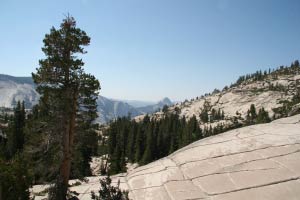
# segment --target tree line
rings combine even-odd
[[[22,154],[24,148],[25,136],[25,118],[26,116],[24,102],[18,101],[13,111],[13,115],[1,115],[0,120],[2,135],[0,135],[0,195],[0,199],[13,200],[17,198],[20,199],[29,199],[29,187],[32,181],[32,177],[28,168],[28,162],[24,158]]]
[[[286,75],[295,74],[297,71],[299,74],[300,70],[300,65],[298,60],[293,61],[290,66],[281,66],[276,69],[272,69],[272,71],[270,67],[268,70],[261,71],[263,70],[259,70],[254,73],[240,76],[235,83],[230,86],[232,87],[237,86],[244,82],[249,80],[254,81],[261,81],[270,76],[273,78],[277,78],[280,75]]]
[[[177,150],[197,140],[224,132],[230,130],[244,126],[262,123],[267,123],[271,121],[269,114],[264,108],[260,108],[257,113],[254,103],[252,104],[247,113],[246,118],[243,123],[239,122],[237,118],[233,119],[233,123],[229,125],[224,125],[222,122],[213,127],[209,124],[205,125],[201,130],[200,123],[195,116],[194,116],[188,120],[184,117],[180,117],[177,113],[167,113],[160,119],[156,119],[152,118],[147,115],[139,122],[132,120],[128,117],[117,118],[115,121],[111,122],[109,128],[104,131],[102,139],[103,140],[102,147],[107,145],[108,149],[104,153],[108,154],[108,159],[109,166],[102,164],[102,173],[114,174],[127,171],[126,164],[129,163],[137,163],[140,165],[144,165],[160,158],[167,156]],[[214,110],[214,115],[215,119],[211,121],[224,119],[224,112]]]
[[[151,119],[147,114],[140,123],[130,119],[130,117],[125,117],[119,118],[112,122],[104,134],[108,137],[102,137],[107,139],[106,144],[108,147],[108,152],[110,166],[108,172],[112,174],[126,171],[126,162],[142,164],[143,165],[168,155],[176,150],[202,138],[202,131],[195,116],[193,116],[190,120],[186,120],[185,117],[181,118],[176,114],[167,114],[160,120]]]

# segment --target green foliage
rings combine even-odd
[[[261,110],[260,108],[257,116],[256,123],[260,124],[261,123],[269,123],[271,120],[267,111],[265,111],[265,110],[262,106]]]
[[[224,120],[225,116],[224,115],[224,111],[221,111],[221,109],[215,110],[214,107],[211,111],[211,115],[210,120],[211,122],[220,120]]]
[[[24,155],[27,160],[30,160],[30,169],[32,170],[34,177],[34,184],[41,184],[45,182],[50,182],[54,180],[57,176],[57,170],[59,167],[59,162],[58,162],[61,158],[59,153],[61,150],[60,141],[58,136],[59,124],[57,120],[53,119],[55,116],[50,113],[47,107],[41,103],[35,106],[32,111],[32,114],[28,115],[25,132],[25,142]]]
[[[246,125],[250,125],[264,123],[269,123],[271,120],[268,113],[263,107],[259,109],[258,114],[256,111],[255,105],[253,104],[251,104],[250,108],[247,112],[246,121]]]
[[[200,118],[202,122],[207,123],[209,119],[208,112],[205,108],[203,111],[202,109],[202,112],[200,114]]]
[[[199,118],[200,116],[200,120],[204,123],[207,123],[209,121],[209,117],[208,112],[210,111],[211,107],[210,103],[207,101],[205,101],[203,106],[203,110],[201,112]]]
[[[153,160],[154,152],[154,142],[155,144],[154,138],[155,140],[154,133],[154,123],[150,123],[147,128],[146,133],[145,131],[146,139],[146,144],[144,152],[140,163],[142,164],[146,164],[152,161]]]
[[[272,84],[269,85],[269,90],[272,91],[278,91],[285,92],[287,90],[286,87],[280,84],[276,83],[276,85]]]
[[[199,126],[199,123],[194,115],[188,122],[185,118],[180,119],[177,114],[167,114],[163,119],[159,120],[150,119],[148,115],[142,121],[138,123],[127,118],[126,117],[120,118],[110,124],[110,128],[105,132],[108,137],[108,150],[110,165],[109,170],[109,174],[114,174],[126,171],[126,162],[131,162],[132,163],[136,162],[143,165],[163,157],[190,143],[202,138],[202,131]]]
[[[256,81],[260,81],[264,80],[269,77],[273,78],[277,78],[280,75],[292,75],[300,72],[299,62],[300,61],[296,60],[288,67],[289,66],[281,66],[275,70],[276,69],[271,70],[270,68],[267,72],[266,69],[263,73],[261,70],[254,72],[256,73],[244,75],[239,77],[235,83],[230,86],[232,87],[237,86],[247,81],[251,81],[249,82]],[[282,88],[274,86],[276,87],[270,86],[273,91],[273,89],[278,90],[282,90]]]
[[[111,161],[109,173],[114,173],[121,172],[126,170],[125,166],[126,162],[125,156],[124,152],[126,151],[126,145],[128,142],[128,135],[129,129],[128,129],[130,120],[128,116],[123,118],[119,118],[114,122],[112,122],[110,127],[105,134],[106,136],[107,134],[109,138],[107,142],[108,146],[108,152],[110,160]],[[128,149],[129,151],[129,146]]]
[[[99,192],[99,196],[97,195],[93,192],[91,194],[91,198],[94,200],[129,200],[127,191],[123,191],[119,188],[120,182],[118,182],[117,186],[115,186],[111,185],[111,178],[108,176],[100,180],[100,184],[101,186]]]
[[[241,127],[242,127],[242,124],[238,122],[237,118],[234,118],[233,120],[233,124],[224,126],[222,123],[218,123],[216,126],[212,127],[211,125],[207,126],[204,126],[203,131],[202,130],[203,137],[208,137],[210,136],[219,134],[227,131]]]
[[[247,112],[246,121],[247,124],[250,125],[255,124],[256,122],[257,115],[255,106],[256,105],[252,104],[251,103],[250,108]]]
[[[98,80],[92,75],[85,73],[83,68],[84,62],[77,56],[86,53],[83,47],[89,45],[90,39],[85,32],[76,27],[76,22],[73,17],[67,16],[61,24],[59,29],[51,28],[50,33],[45,35],[43,49],[46,58],[39,61],[40,66],[35,73],[32,74],[33,79],[37,86],[37,90],[41,96],[39,103],[34,110],[27,128],[28,132],[28,145],[26,149],[27,156],[32,158],[35,177],[41,181],[50,180],[54,184],[53,191],[49,191],[50,199],[65,200],[69,178],[80,178],[86,175],[90,175],[89,162],[91,159],[91,155],[97,153],[97,136],[95,130],[97,127],[92,123],[97,116],[96,109],[97,107],[96,102],[100,86]]]
[[[8,146],[9,156],[12,157],[18,152],[20,152],[23,150],[24,140],[24,136],[25,118],[25,114],[26,116],[24,102],[22,104],[18,100],[16,108],[14,109],[14,113],[13,118],[10,123],[9,126],[7,134],[8,136]]]
[[[90,163],[93,155],[97,155],[98,141],[98,136],[96,130],[99,129],[98,124],[93,123],[97,116],[97,108],[96,99],[83,98],[85,101],[88,100],[88,102],[82,102],[80,107],[87,107],[81,109],[78,115],[77,125],[75,129],[77,133],[74,139],[74,156],[72,160],[71,173],[71,178],[77,178],[81,179],[87,176],[91,176]],[[84,92],[91,92],[88,90]]]
[[[22,200],[28,200],[30,195],[29,190],[30,185],[31,187],[31,177],[27,170],[28,166],[26,162],[22,157],[22,155],[16,153],[15,157],[10,160],[6,160],[0,157],[0,199],[11,200],[19,199]]]
[[[9,200],[20,199],[24,200],[29,199],[29,188],[32,182],[32,177],[30,174],[28,169],[29,167],[28,163],[24,157],[23,150],[25,140],[24,135],[24,128],[26,124],[26,115],[25,110],[24,103],[17,102],[16,107],[13,115],[9,117],[5,116],[3,121],[8,123],[8,128],[1,128],[1,129],[6,137],[0,137],[0,199],[5,199]]]
[[[87,176],[91,176],[92,175],[90,167],[90,162],[92,161],[92,157],[93,155],[97,155],[98,139],[98,138],[97,134],[93,128],[79,131],[77,132],[80,133],[76,135],[74,143],[75,144],[74,149],[73,158],[72,160],[71,173],[70,177],[73,179],[78,178],[78,179],[82,179]]]
[[[299,108],[295,110],[294,111],[294,106],[295,106],[300,103],[300,90],[299,85],[297,89],[296,87],[296,93],[291,100],[292,101],[283,101],[279,103],[284,104],[281,107],[273,108],[273,110],[275,114],[275,118],[288,117],[286,116],[298,114],[300,113],[300,109]]]

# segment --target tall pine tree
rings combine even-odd
[[[23,149],[24,141],[24,137],[25,117],[25,109],[24,102],[20,103],[22,102],[18,101],[15,109],[14,110],[14,115],[9,128],[10,129],[9,132],[8,144],[10,157],[13,157],[16,153],[22,151]]]
[[[87,117],[95,114],[95,103],[97,96],[97,92],[100,88],[99,83],[94,76],[85,73],[83,68],[84,62],[76,56],[86,53],[83,47],[89,45],[90,39],[85,32],[76,27],[76,22],[73,17],[67,16],[61,24],[60,29],[51,28],[50,33],[45,35],[43,51],[47,57],[39,62],[40,66],[37,70],[37,72],[32,74],[34,82],[37,84],[37,90],[41,96],[40,104],[44,107],[49,117],[44,122],[45,128],[41,131],[50,133],[51,137],[56,137],[60,144],[57,157],[59,167],[57,171],[58,176],[54,186],[50,193],[50,199],[65,200],[68,187],[68,182],[70,177],[71,163],[74,150],[74,139],[78,131],[79,120],[89,124],[94,117]]]

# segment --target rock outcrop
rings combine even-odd
[[[279,118],[283,116],[276,116],[274,109],[277,109],[283,106],[285,102],[290,102],[300,89],[300,75],[295,73],[294,74],[273,76],[272,74],[267,76],[264,80],[259,81],[249,80],[245,81],[238,85],[200,97],[182,102],[169,107],[168,112],[171,113],[177,113],[181,117],[189,119],[195,116],[200,123],[202,129],[212,126],[213,127],[217,126],[218,124],[224,127],[229,127],[234,124],[235,119],[236,120],[241,123],[245,122],[247,113],[250,108],[251,104],[255,105],[257,111],[263,107],[268,113],[270,118],[274,117]],[[207,110],[210,116],[212,110],[224,112],[224,119],[220,120],[208,120],[208,122],[204,122],[199,118],[203,110]],[[160,119],[164,117],[165,113],[161,112],[157,112],[152,115],[153,118]],[[295,114],[299,113],[299,107],[295,106],[290,112],[291,114]],[[139,116],[135,117],[135,121],[141,121],[144,116]]]
[[[180,115],[190,118],[194,115],[198,117],[203,109],[205,102],[208,102],[210,106],[216,110],[220,109],[224,111],[225,116],[229,118],[235,116],[237,112],[241,114],[244,118],[247,113],[248,108],[249,109],[251,104],[255,105],[257,109],[263,107],[270,113],[270,117],[274,114],[272,109],[282,106],[282,102],[291,100],[293,96],[296,92],[296,88],[300,86],[300,75],[283,75],[273,79],[271,77],[267,79],[262,81],[246,82],[238,86],[230,88],[221,92],[216,93],[198,98],[191,101],[188,101],[173,107],[178,107],[180,111]],[[271,85],[278,88],[276,89],[271,89]]]
[[[175,152],[167,157],[161,159],[144,166],[137,168],[126,174],[121,174],[113,177],[113,182],[116,183],[120,180],[120,187],[129,190],[129,195],[131,199],[136,200],[150,199],[157,200],[185,200],[190,199],[229,200],[251,200],[255,199],[268,200],[280,200],[285,199],[294,200],[299,199],[300,195],[300,115],[296,115],[292,117],[279,119],[267,124],[254,125],[233,130],[197,141]],[[88,183],[83,182],[82,185],[71,187],[71,190],[79,193],[79,200],[90,199],[90,191],[99,191],[99,177],[90,177]],[[45,187],[39,186],[34,186],[33,192],[40,192]]]

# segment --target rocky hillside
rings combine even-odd
[[[15,106],[17,101],[23,101],[24,99],[26,107],[31,107],[38,102],[39,96],[39,95],[35,90],[32,79],[29,77],[15,77],[7,75],[4,75],[0,74],[0,107],[6,107],[10,108]]]
[[[128,112],[129,114],[130,112],[131,116],[136,116],[142,114],[137,109],[130,105],[121,101],[112,100],[102,96],[99,96],[97,101],[98,107],[98,113],[99,117],[97,120],[98,122],[103,123],[109,122],[111,120],[115,118],[124,116],[128,116]]]
[[[207,96],[203,96],[194,100],[189,101],[185,102],[180,105],[177,105],[170,109],[180,108],[180,115],[185,116],[189,118],[194,115],[200,119],[201,110],[202,112],[207,105],[210,112],[213,109],[217,110],[221,109],[224,113],[226,118],[232,118],[233,116],[237,116],[237,113],[244,118],[251,104],[255,105],[257,109],[264,107],[266,111],[269,111],[270,117],[274,115],[273,109],[282,106],[282,102],[286,101],[290,101],[296,93],[296,86],[300,87],[300,75],[291,75],[281,76],[274,78],[270,77],[262,81],[246,81],[239,85]],[[277,88],[272,89],[270,85],[276,86]]]
[[[262,108],[268,112],[270,118],[273,119],[287,116],[294,114],[288,112],[295,111],[295,113],[300,112],[300,104],[292,105],[293,99],[297,96],[298,100],[300,96],[300,67],[282,67],[270,73],[265,73],[258,72],[251,76],[250,75],[245,78],[241,78],[234,84],[229,87],[226,86],[222,91],[216,89],[213,93],[205,95],[173,105],[168,109],[167,113],[176,113],[183,117],[189,119],[195,115],[201,125],[202,129],[210,126],[214,127],[219,125],[226,126],[230,126],[234,123],[244,123],[251,105],[252,103],[255,107],[257,112]],[[152,115],[153,118],[162,118],[166,113],[162,112],[157,112]],[[222,114],[222,117],[214,117],[218,112]],[[135,117],[137,121],[141,120],[144,116]],[[207,115],[207,119],[205,120],[200,116]]]
[[[230,200],[250,200],[254,199],[263,200],[280,200],[284,199],[295,200],[299,199],[300,193],[300,132],[300,115],[296,115],[292,117],[279,119],[269,123],[245,127],[233,130],[195,142],[181,149],[166,157],[141,167],[139,167],[130,172],[114,176],[113,181],[116,185],[119,179],[121,188],[128,190],[130,198],[134,200],[176,200],[199,199]],[[99,191],[99,177],[88,177],[89,182],[82,182],[70,188],[71,191],[77,191],[79,200],[86,200],[90,199],[90,191]],[[47,188],[47,186],[35,185],[32,190],[32,194],[45,195],[45,193],[39,193]],[[36,196],[36,199],[42,199],[46,196]],[[71,184],[77,181],[70,181]]]
[[[152,105],[150,105],[142,107],[140,107],[136,108],[143,114],[148,113],[152,113],[162,109],[165,105],[169,106],[173,105],[173,104],[169,98],[165,98],[163,99],[156,104]]]

